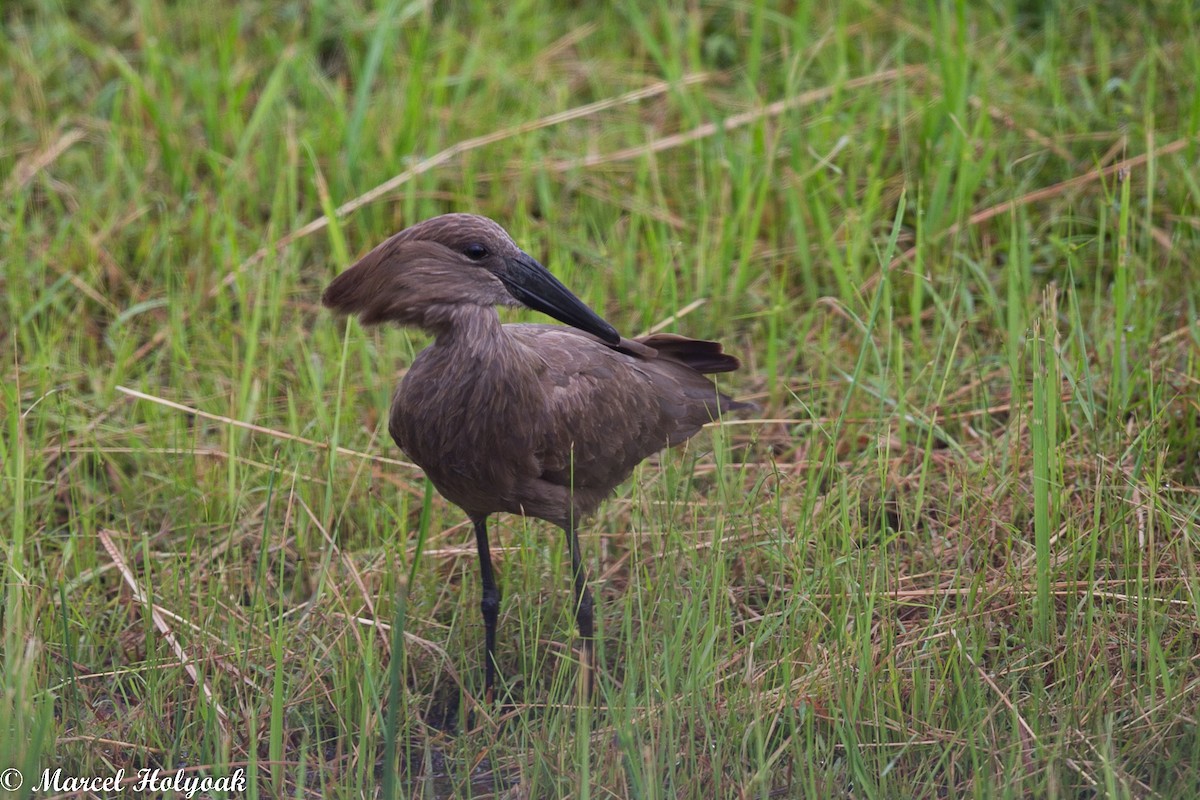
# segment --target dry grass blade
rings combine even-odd
[[[1186,137],[1174,141],[1148,153],[1142,154],[1028,193],[1014,199],[997,204],[972,214],[964,223],[955,223],[937,235],[936,239],[940,240],[954,235],[966,227],[973,226],[1008,213],[1018,208],[1052,198],[1118,173],[1141,166],[1152,159],[1157,159],[1183,150],[1200,140],[1195,137]],[[913,258],[918,248],[912,246],[894,258],[889,267],[894,269]]]
[[[977,663],[959,638],[958,633],[952,629],[950,632],[961,654],[976,671],[980,678],[996,695],[1000,701],[1013,715],[1017,722],[1021,734],[1022,748],[1022,761],[1028,774],[1032,777],[1036,769],[1035,752],[1039,742],[1039,738],[1016,706],[995,680]],[[1091,786],[1098,787],[1099,783],[1096,778],[1089,773],[1075,759],[1065,758],[1066,764]]]
[[[808,91],[787,99],[776,101],[762,108],[728,117],[720,122],[706,123],[687,131],[656,139],[644,145],[550,163],[546,168],[558,172],[585,169],[611,163],[633,160],[649,154],[665,151],[712,136],[721,131],[728,132],[766,118],[778,116],[788,111],[828,99],[838,92],[866,88],[901,79],[924,75],[927,69],[922,65],[911,65],[883,71],[859,78],[851,79],[839,84]]]
[[[641,333],[637,336],[647,336],[661,331],[705,304],[707,298],[699,298],[694,300]]]
[[[116,386],[116,390],[130,397],[151,402],[207,419],[254,432],[324,450],[331,449],[328,444],[303,437],[237,420],[224,416],[202,411],[186,405],[148,394],[122,386]],[[336,453],[379,463],[392,465],[417,470],[416,465],[403,461],[364,453],[340,446],[332,449]]]
[[[33,177],[53,163],[72,146],[83,139],[86,134],[81,129],[69,129],[46,147],[22,160],[16,164],[4,186],[4,194],[8,195],[20,190],[27,186]]]
[[[116,566],[135,599],[150,612],[155,626],[172,650],[193,681],[201,690],[206,700],[218,715],[221,731],[228,747],[230,734],[227,725],[229,715],[217,699],[208,684],[200,676],[193,661],[173,634],[172,629],[160,611],[139,585],[127,563],[112,539],[113,532],[100,528],[97,534],[103,546]]]

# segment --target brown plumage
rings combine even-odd
[[[593,623],[591,598],[579,552],[576,527],[647,456],[688,439],[720,414],[746,406],[718,392],[705,374],[733,371],[740,363],[717,343],[664,334],[625,340],[528,255],[492,219],[464,214],[447,214],[404,229],[371,251],[328,285],[322,303],[342,314],[357,314],[364,325],[391,321],[424,329],[435,335],[433,344],[420,353],[393,396],[389,426],[392,437],[409,458],[422,467],[440,493],[467,513],[474,525],[482,575],[486,647],[485,678],[488,698],[493,696],[495,634],[500,598],[489,555],[486,519],[494,512],[516,513],[549,521],[566,531],[575,584],[577,622],[584,641],[584,664],[590,688]],[[499,323],[497,305],[532,307],[572,326]]]

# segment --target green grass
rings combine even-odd
[[[1200,20],[1193,3],[743,3],[495,4],[456,2],[45,3],[16,0],[0,11],[0,261],[3,265],[2,612],[0,767],[92,777],[154,767],[216,777],[244,768],[251,796],[523,797],[1191,797],[1200,783],[1200,389]],[[721,385],[763,407],[641,467],[582,533],[597,603],[602,666],[595,709],[578,708],[569,561],[559,530],[509,517],[496,526],[502,589],[500,662],[514,708],[483,709],[478,573],[470,530],[389,441],[383,420],[396,378],[426,341],[418,333],[338,322],[318,306],[321,289],[356,256],[406,224],[449,210],[489,214],[625,334],[665,329],[724,341],[746,364]]]

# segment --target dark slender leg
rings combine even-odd
[[[496,670],[495,652],[497,621],[500,605],[501,593],[495,579],[490,555],[486,522],[487,516],[472,517],[478,552],[482,582],[482,593],[480,606],[485,626],[485,698],[488,705],[494,702]]]
[[[582,563],[578,539],[573,519],[565,529],[571,559],[574,582],[577,624],[583,643],[583,650],[581,666],[586,701],[591,699],[594,686],[594,654],[593,599],[587,584],[587,574]]]

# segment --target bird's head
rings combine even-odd
[[[517,246],[502,227],[487,217],[465,214],[447,214],[422,221],[390,237],[334,279],[322,295],[323,305],[341,314],[357,314],[364,325],[392,321],[436,331],[454,317],[455,310],[471,306],[526,306],[614,344],[621,339],[615,329],[579,300],[540,263]]]

